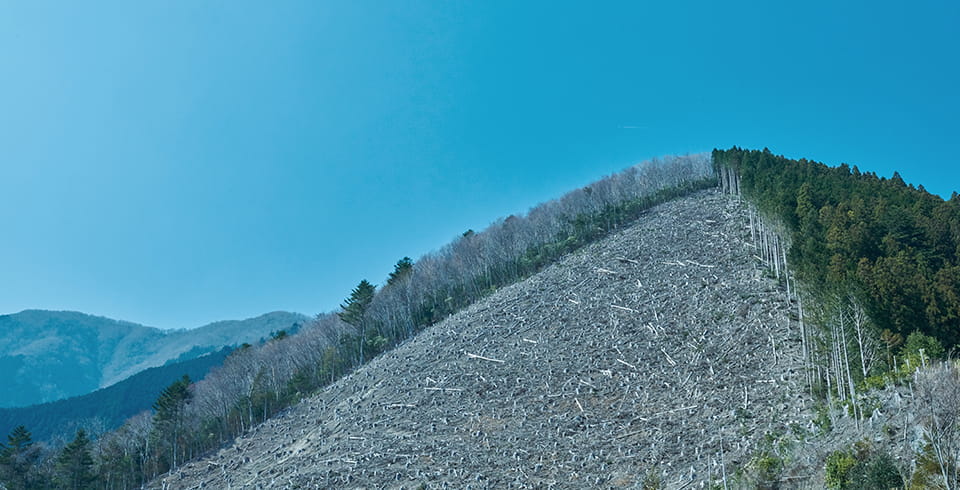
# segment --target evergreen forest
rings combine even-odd
[[[851,292],[864,307],[878,330],[887,338],[905,338],[915,331],[935,338],[948,350],[960,343],[960,198],[955,191],[949,201],[905,183],[898,173],[887,179],[845,164],[833,167],[803,159],[794,161],[769,152],[734,148],[728,150],[714,150],[713,159],[728,185],[737,186],[745,197],[764,214],[783,224],[790,243],[789,260],[798,280],[821,297],[838,291]]]

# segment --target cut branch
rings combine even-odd
[[[505,360],[501,360],[487,357],[470,353],[465,354],[470,358],[475,359],[483,360],[492,362],[501,363],[505,363]]]
[[[617,359],[617,363],[618,362],[632,369],[636,369],[636,367],[634,365],[627,362],[621,359]]]

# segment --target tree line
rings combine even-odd
[[[774,277],[786,284],[788,293],[797,308],[808,384],[813,395],[821,401],[816,422],[822,430],[830,430],[840,409],[862,422],[878,405],[869,390],[896,384],[908,384],[916,427],[923,436],[921,447],[905,447],[904,460],[911,462],[901,469],[889,454],[864,440],[830,454],[825,463],[825,484],[830,488],[960,488],[960,417],[956,408],[960,400],[960,363],[939,361],[960,343],[960,197],[955,191],[948,200],[929,193],[921,186],[908,185],[896,171],[889,179],[845,164],[833,167],[803,159],[793,160],[769,152],[734,148],[712,152],[722,190],[745,198],[751,208],[752,241]]]
[[[857,401],[864,390],[907,376],[960,343],[960,198],[955,191],[948,201],[904,182],[896,171],[890,179],[843,164],[833,167],[803,159],[793,160],[769,152],[736,148],[713,151],[713,159],[723,191],[744,196],[752,207],[751,226],[762,231],[753,238],[766,262],[774,269],[774,276],[793,286],[803,336],[803,348],[811,391],[829,401],[847,402],[855,415],[864,408]]]
[[[564,255],[632,222],[652,206],[686,193],[717,185],[709,154],[652,159],[532,208],[528,213],[499,219],[480,232],[468,230],[445,246],[416,260],[401,258],[380,288],[364,279],[351,292],[337,312],[321,314],[293,336],[280,331],[259,345],[243,345],[200,381],[193,383],[186,377],[165,388],[152,409],[130,418],[121,428],[92,439],[86,432],[78,433],[74,441],[58,451],[22,442],[26,428],[19,428],[18,447],[29,449],[30,458],[0,458],[0,480],[9,488],[133,488],[196,457],[219,448],[304,397],[333,382],[351,370],[491,292],[534,273]],[[68,480],[60,457],[72,460],[77,471]],[[28,477],[33,486],[20,486]]]
[[[960,199],[955,191],[949,201],[927,192],[924,188],[906,184],[897,172],[887,179],[845,164],[834,167],[805,160],[790,160],[770,152],[734,149],[714,151],[713,158],[717,165],[734,176],[724,180],[739,188],[763,212],[775,217],[788,227],[792,244],[788,255],[799,280],[819,290],[837,289],[837,285],[852,292],[863,305],[878,328],[905,337],[915,331],[937,338],[948,349],[960,342]]]

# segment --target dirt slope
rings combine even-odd
[[[809,421],[803,396],[798,324],[790,321],[784,293],[764,275],[750,247],[743,209],[734,201],[711,190],[656,207],[633,226],[564,259],[534,277],[501,290],[374,361],[206,460],[191,463],[153,483],[168,488],[539,488],[638,487],[649,470],[659,474],[667,488],[698,487],[747,462],[765,431],[785,431],[788,424]]]

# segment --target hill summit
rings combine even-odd
[[[810,418],[803,383],[799,325],[788,316],[792,305],[774,280],[766,277],[754,254],[744,207],[730,197],[708,190],[657,206],[630,226],[563,259],[534,276],[496,292],[375,359],[205,460],[192,462],[152,483],[155,488],[341,486],[379,488],[449,487],[634,486],[653,478],[671,487],[722,481],[734,466],[741,467],[766,438],[794,430]]]

